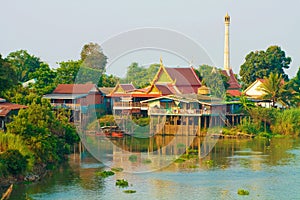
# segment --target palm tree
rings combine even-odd
[[[281,74],[272,73],[272,71],[267,79],[266,77],[265,80],[259,88],[259,89],[265,93],[262,97],[262,99],[264,99],[271,100],[272,104],[272,107],[275,107],[275,103],[278,102],[282,102],[280,103],[286,104],[285,95],[286,97],[286,91],[284,88],[284,80]]]
[[[249,113],[250,110],[254,107],[255,107],[255,105],[252,101],[248,100],[246,96],[242,95],[239,100],[240,100],[241,107],[240,111],[245,111],[243,112]]]

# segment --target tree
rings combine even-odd
[[[83,61],[83,65],[90,68],[97,69],[101,71],[101,73],[105,72],[105,67],[107,63],[107,58],[103,53],[101,48],[99,44],[95,43],[88,43],[90,44],[86,44],[83,46],[80,56],[81,54],[81,60]]]
[[[153,64],[148,67],[150,68],[143,67],[138,65],[138,63],[134,62],[128,68],[125,78],[120,81],[123,83],[132,83],[135,87],[140,88],[141,88],[145,87],[149,85],[151,80],[153,79],[158,70],[160,65],[158,64]]]
[[[56,86],[55,81],[57,74],[55,71],[51,70],[48,64],[44,63],[43,62],[38,70],[29,75],[30,79],[35,79],[36,81],[32,86],[36,91],[37,94],[41,95],[45,94],[50,93],[53,91]]]
[[[240,100],[241,107],[240,111],[243,111],[247,113],[248,114],[251,109],[255,107],[255,106],[254,102],[251,101],[247,99],[247,97],[243,95],[243,96],[240,97],[239,102]]]
[[[299,107],[300,105],[300,66],[298,70],[298,71],[295,77],[289,81],[286,88],[290,95],[290,103],[292,106]]]
[[[290,57],[286,57],[285,52],[278,46],[271,46],[265,51],[259,51],[251,52],[246,56],[245,61],[241,66],[240,68],[240,72],[241,80],[243,84],[243,87],[246,88],[258,78],[268,77],[269,76],[271,72],[278,74],[281,74],[283,79],[286,81],[288,80],[288,76],[289,75],[285,74],[284,69],[288,69],[291,62],[291,58]]]
[[[7,56],[7,60],[13,67],[16,73],[17,79],[20,82],[25,82],[29,80],[29,78],[30,74],[34,72],[39,69],[39,68],[42,63],[39,58],[29,54],[26,50],[18,50],[20,51],[12,52]]]
[[[30,149],[35,155],[35,161],[38,163],[52,164],[60,161],[64,159],[64,155],[70,151],[70,145],[79,140],[74,127],[68,123],[66,112],[61,112],[55,113],[52,109],[50,104],[47,99],[43,99],[39,96],[35,95],[35,98],[33,98],[31,103],[27,109],[20,110],[17,116],[15,116],[13,121],[7,125],[7,132],[21,136]]]
[[[284,81],[281,74],[272,73],[272,71],[267,79],[266,77],[265,80],[260,87],[260,88],[265,94],[261,97],[264,99],[271,100],[272,102],[272,106],[275,107],[275,103],[279,101],[282,103],[285,103],[285,96]]]
[[[119,80],[119,78],[115,76],[111,75],[102,74],[102,76],[101,76],[99,81],[98,84],[99,87],[115,87],[117,83]]]
[[[203,84],[210,88],[211,92],[212,95],[218,97],[224,97],[226,94],[226,90],[229,86],[228,81],[228,77],[222,74],[220,69],[215,69],[217,68],[207,65],[200,65],[197,73],[199,77]]]
[[[2,58],[1,53],[0,55],[0,95],[3,95],[3,92],[8,89],[9,89],[15,85],[17,84],[17,80],[15,71],[14,70],[10,64],[10,63],[3,59]]]
[[[73,84],[75,81],[76,77],[81,65],[82,61],[76,61],[70,60],[72,61],[62,62],[59,63],[60,67],[58,69],[57,67],[57,72],[56,83],[59,84]]]

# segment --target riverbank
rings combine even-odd
[[[0,177],[0,193],[2,189],[3,191],[3,188],[6,188],[12,184],[18,184],[26,182],[35,182],[40,180],[46,176],[50,170],[47,170],[45,165],[37,165],[39,166],[34,166],[33,170],[25,175],[20,174],[16,175],[9,175],[4,177]]]

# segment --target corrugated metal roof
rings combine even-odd
[[[23,105],[16,104],[5,102],[4,103],[0,103],[0,116],[6,116],[10,111],[15,110],[24,109],[22,108],[27,108],[27,106]]]
[[[91,91],[96,88],[95,84],[89,83],[85,84],[59,84],[53,92],[53,94],[87,94]]]
[[[114,87],[99,87],[99,89],[103,94],[107,95],[111,93],[113,91]]]

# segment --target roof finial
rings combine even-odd
[[[189,67],[193,67],[193,58],[192,58],[189,63]]]
[[[163,66],[162,56],[160,56],[160,66]]]

